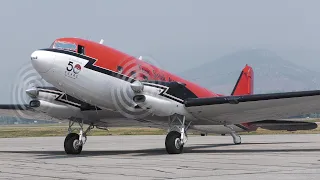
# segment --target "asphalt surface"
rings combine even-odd
[[[239,145],[233,145],[231,136],[190,136],[183,154],[171,155],[166,154],[164,147],[165,136],[123,136],[89,137],[81,155],[65,155],[63,148],[64,137],[0,139],[0,179],[114,179],[118,180],[127,179],[225,179],[242,179],[251,180],[255,179],[278,180],[295,179],[299,180],[303,179],[314,180],[320,179],[320,135],[250,135],[242,137],[243,144]]]

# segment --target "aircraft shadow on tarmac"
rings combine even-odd
[[[276,142],[274,143],[242,143],[241,145],[227,144],[205,144],[188,146],[184,147],[184,153],[208,153],[206,154],[215,153],[265,153],[288,152],[315,152],[320,151],[319,148],[293,148],[287,147],[289,148],[267,149],[268,148],[260,149],[262,148],[257,149],[253,148],[247,149],[239,149],[240,146],[246,147],[246,145],[261,145],[276,144],[280,144],[309,143],[307,142]],[[64,151],[22,151],[24,150],[18,151],[0,151],[0,153],[13,153],[28,154],[32,154],[36,156],[40,159],[53,159],[66,158],[89,157],[99,156],[118,155],[144,156],[167,155],[165,148],[156,148],[152,149],[130,150],[119,150],[91,151],[93,150],[86,151],[85,148],[80,155],[66,155]],[[216,147],[227,147],[229,146],[237,146],[237,149],[213,149]]]

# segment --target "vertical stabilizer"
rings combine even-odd
[[[253,94],[253,90],[254,86],[253,85],[254,79],[254,75],[252,67],[246,65],[243,69],[238,79],[237,83],[236,83],[232,92],[231,95],[246,95]]]

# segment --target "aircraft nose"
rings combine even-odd
[[[55,55],[51,52],[46,51],[42,50],[35,50],[31,55],[31,61],[34,68],[40,73],[45,73],[49,71],[53,66],[54,61],[55,57]]]

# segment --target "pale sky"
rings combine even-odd
[[[239,50],[253,48],[264,48],[275,52],[287,60],[314,70],[320,68],[320,14],[319,9],[320,1],[314,0],[303,1],[299,0],[270,0],[266,1],[248,0],[160,0],[77,0],[1,0],[0,13],[0,50],[2,57],[0,69],[1,88],[0,93],[0,103],[11,103],[12,86],[17,72],[24,66],[30,63],[30,55],[34,50],[47,47],[58,37],[79,37],[97,41],[103,38],[106,45],[136,56],[140,55],[150,57],[162,68],[174,73],[178,73],[205,62],[212,61],[222,56]]]

